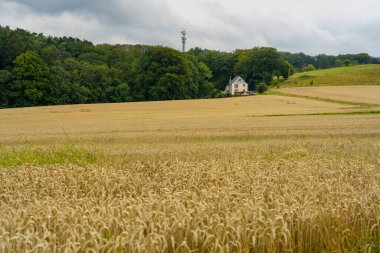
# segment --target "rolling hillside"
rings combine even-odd
[[[292,76],[290,80],[286,81],[281,84],[281,87],[293,87],[316,86],[331,86],[354,85],[380,85],[380,65],[370,64],[372,65],[360,65],[327,69],[298,73]]]

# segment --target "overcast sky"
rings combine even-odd
[[[237,0],[0,0],[0,25],[14,28],[19,27],[33,32],[56,36],[71,36],[89,40],[95,43],[109,43],[163,45],[181,49],[180,31],[184,27],[188,32],[187,48],[197,47],[227,51],[250,48],[257,46],[271,46],[283,51],[302,52],[313,55],[321,53],[338,54],[366,52],[373,56],[380,56],[380,0]]]

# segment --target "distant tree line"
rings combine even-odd
[[[196,48],[192,49],[187,53],[195,55],[198,60],[204,62],[210,69],[213,75],[210,81],[219,89],[223,89],[230,76],[241,75],[250,84],[250,89],[259,90],[265,85],[276,83],[273,77],[282,77],[286,79],[295,72],[300,72],[337,67],[348,66],[359,64],[380,64],[380,58],[374,58],[365,53],[357,54],[349,54],[334,56],[322,54],[316,56],[312,56],[301,53],[278,52],[275,48],[262,47],[245,50],[237,50],[232,53]]]
[[[335,56],[323,54],[320,54],[316,56],[310,56],[303,53],[297,53],[281,52],[281,57],[286,61],[290,63],[295,69],[295,71],[300,72],[313,70],[318,69],[324,69],[336,67],[348,66],[360,64],[380,64],[380,58],[371,57],[367,53],[353,54],[347,54]]]
[[[357,64],[374,63],[375,59],[365,54],[355,55],[337,56],[333,64],[330,55],[326,59],[320,56],[314,57],[298,54],[282,53],[273,48],[255,48],[247,50],[237,50],[231,53],[195,48],[186,53],[162,46],[128,45],[110,45],[106,44],[94,45],[89,41],[68,37],[59,38],[33,33],[20,29],[13,30],[8,27],[0,27],[0,108],[45,105],[116,102],[143,101],[222,97],[226,95],[221,92],[229,81],[230,76],[240,75],[248,81],[251,89],[259,90],[271,83],[274,77],[280,77],[286,78],[296,70],[301,70],[306,67],[322,68],[336,66],[339,59],[345,65],[347,60]],[[327,62],[324,66],[322,62]]]

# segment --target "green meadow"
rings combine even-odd
[[[281,87],[293,87],[316,86],[338,86],[353,85],[380,85],[380,65],[372,64],[370,65],[358,65],[345,67],[341,67],[328,69],[311,71],[299,73],[294,74],[290,79],[282,83],[281,82]]]

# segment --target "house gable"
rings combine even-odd
[[[242,77],[238,76],[237,75],[234,79],[230,80],[230,82],[227,86],[225,90],[227,92],[228,92],[233,95],[238,94],[240,94],[248,92],[248,83],[246,83]]]

